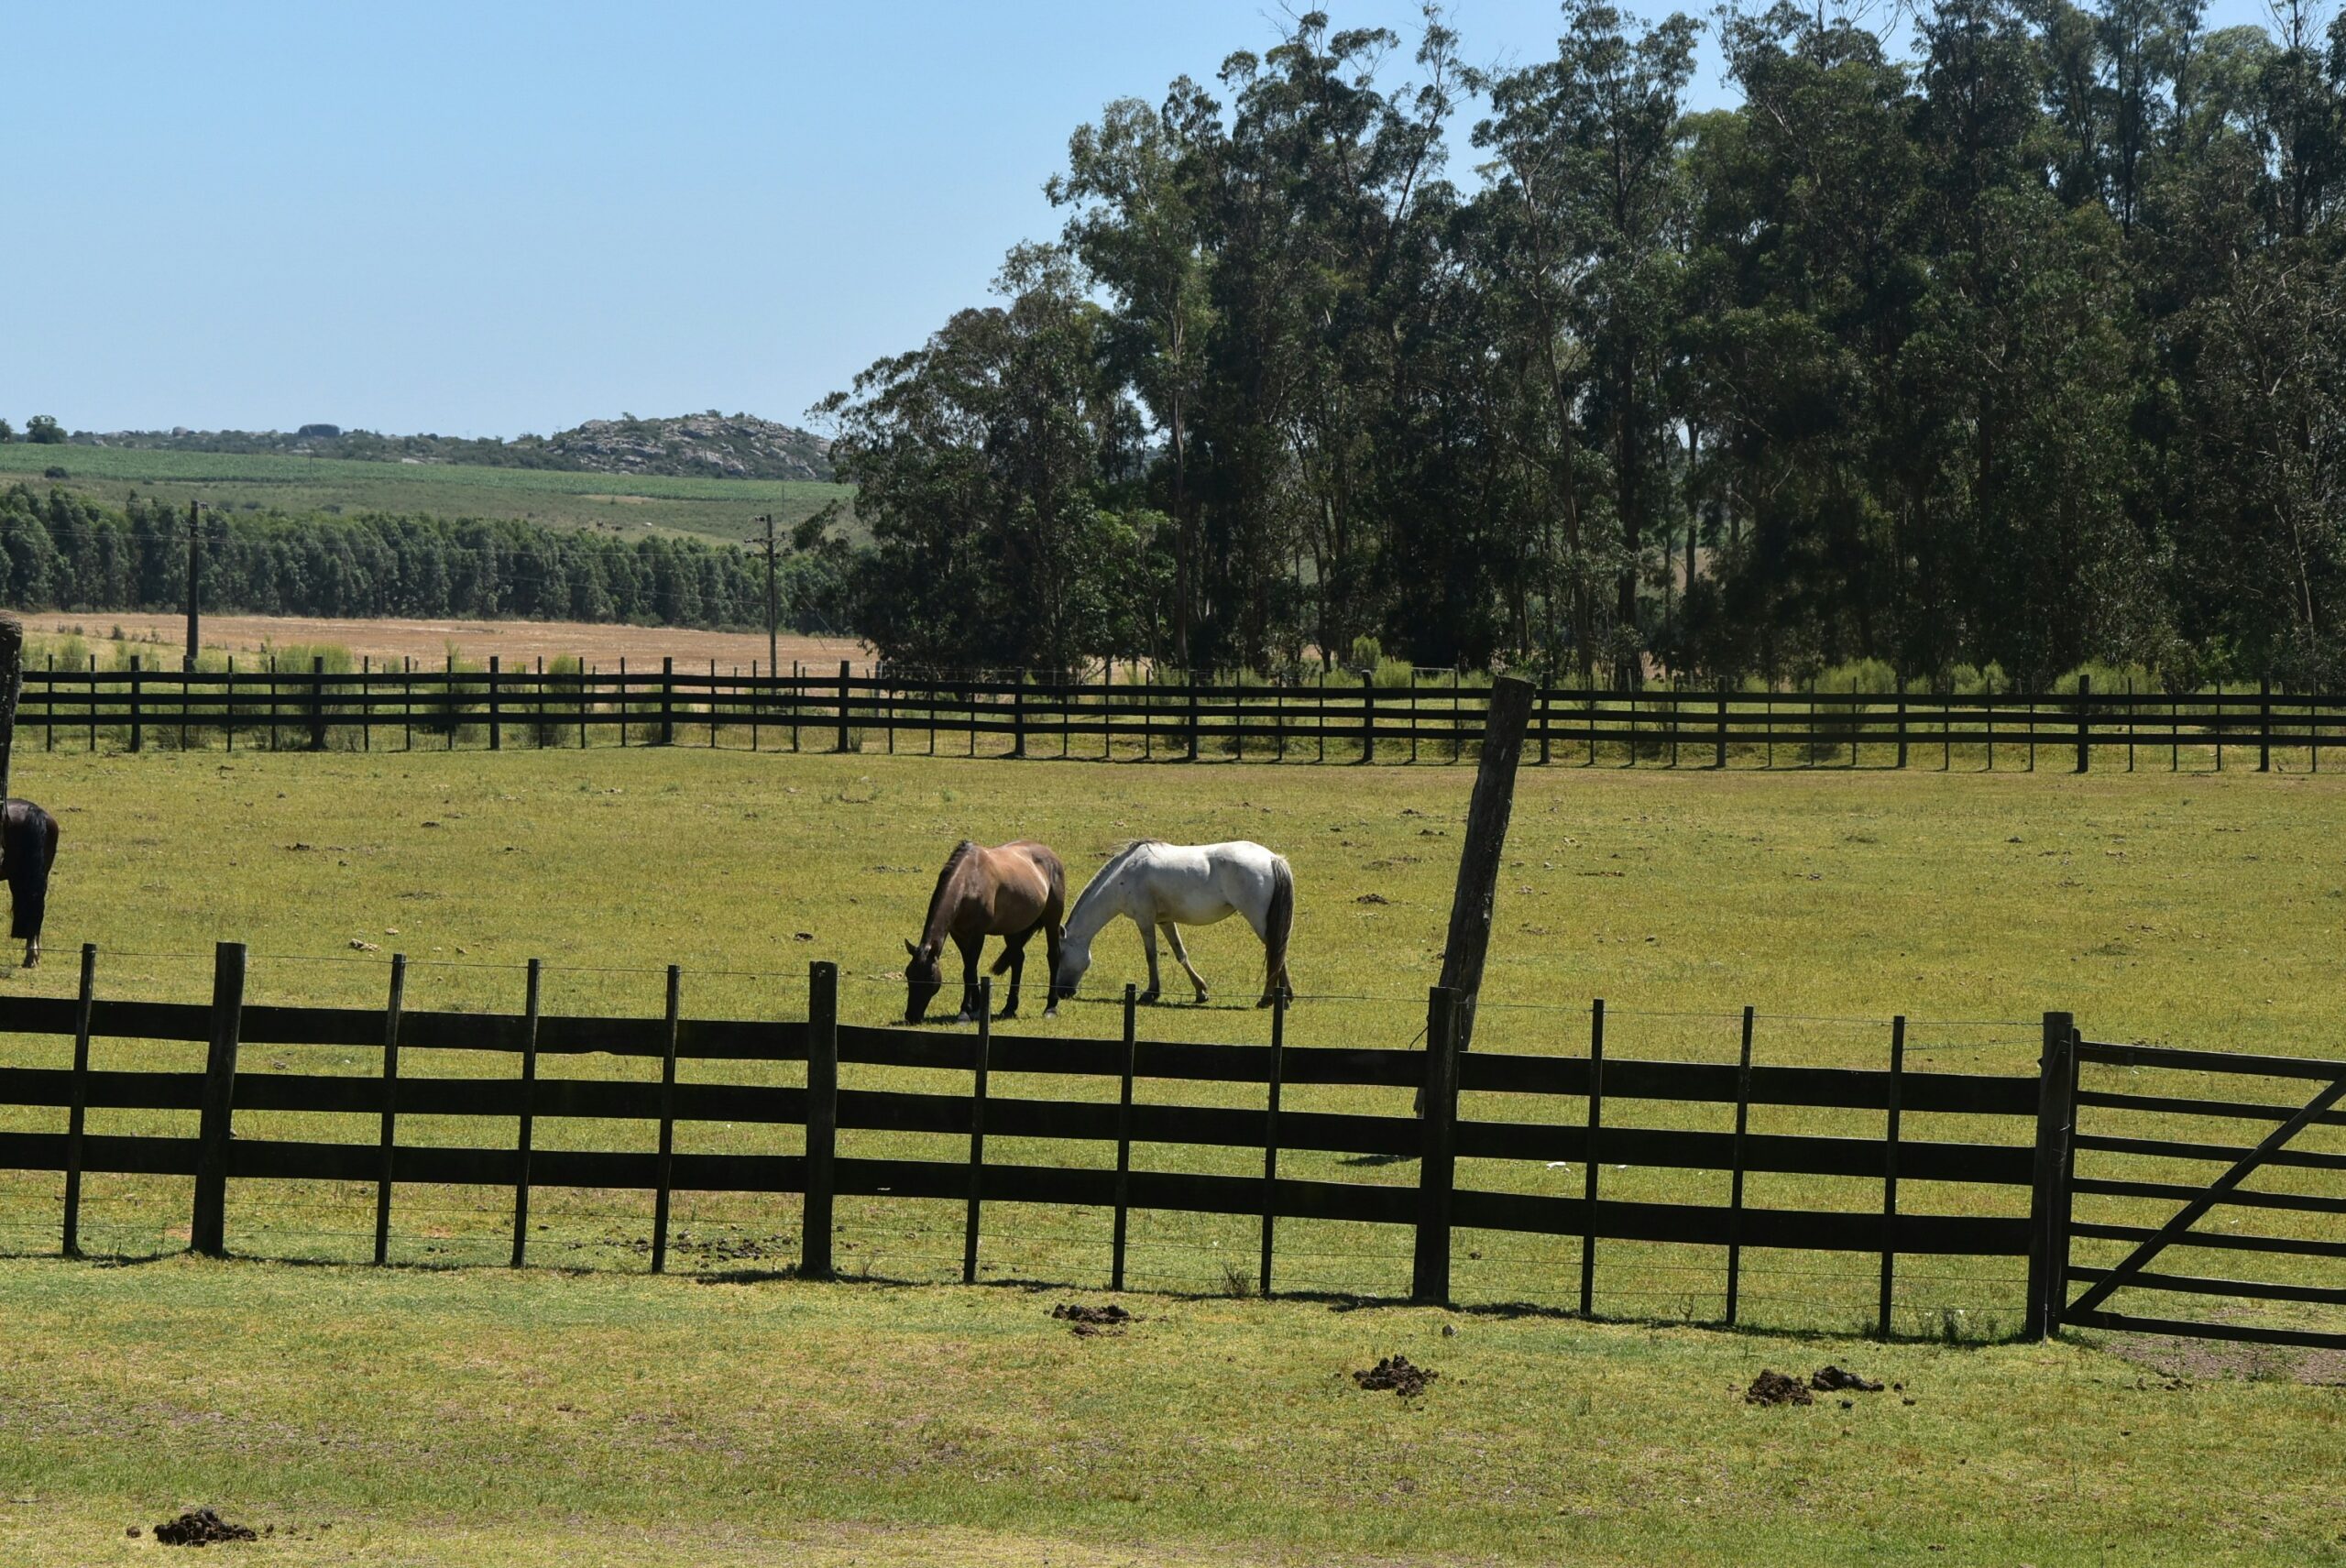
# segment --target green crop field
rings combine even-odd
[[[629,534],[663,531],[738,541],[762,530],[750,520],[771,511],[784,531],[829,502],[851,495],[851,487],[815,482],[659,477],[454,465],[434,465],[20,444],[0,444],[0,483],[53,484],[118,507],[132,492],[180,503],[197,499],[218,507],[271,509],[288,513],[369,511],[531,521],[550,526],[605,529]],[[63,481],[41,477],[52,465],[67,470]]]
[[[1237,1299],[1255,1231],[1238,1218],[1136,1213],[1127,1332],[1079,1341],[1047,1310],[1105,1282],[1104,1213],[990,1204],[981,1288],[958,1287],[958,1205],[842,1199],[836,1287],[775,1278],[795,1255],[796,1201],[683,1195],[669,1279],[643,1276],[648,1194],[541,1192],[529,1272],[503,1271],[509,1193],[402,1187],[389,1273],[367,1269],[372,1193],[343,1183],[235,1183],[226,1265],[166,1260],[185,1236],[186,1181],[98,1175],[84,1189],[85,1241],[122,1265],[55,1262],[56,1177],[0,1172],[0,1389],[1,1555],[35,1563],[101,1561],[127,1527],[205,1500],[281,1529],[257,1561],[344,1562],[1688,1562],[2346,1561],[2333,1465],[2346,1409],[2319,1362],[2185,1352],[2176,1378],[2099,1344],[2014,1345],[2020,1260],[1911,1259],[1899,1277],[1896,1344],[1869,1343],[1873,1259],[1789,1252],[1747,1258],[1745,1331],[1719,1332],[1716,1249],[1605,1244],[1594,1324],[1558,1312],[1577,1295],[1573,1239],[1459,1234],[1455,1313],[1382,1305],[1406,1289],[1408,1237],[1370,1226],[1282,1222],[1277,1300]],[[549,1011],[657,1013],[666,962],[682,964],[688,1015],[803,1016],[808,960],[839,960],[847,1017],[881,1023],[902,1006],[899,964],[942,856],[959,837],[1053,842],[1079,883],[1123,839],[1256,838],[1290,856],[1300,885],[1291,1043],[1413,1047],[1437,966],[1472,768],[1018,763],[630,748],[565,752],[23,754],[14,788],[58,811],[65,832],[43,969],[0,981],[19,992],[70,993],[76,943],[100,943],[99,993],[202,1001],[215,938],[253,945],[251,999],[379,1006],[390,950],[410,954],[409,1006],[517,1010],[524,959],[545,959]],[[1876,1066],[1901,1013],[1916,1068],[2030,1073],[2043,1010],[2069,1009],[2096,1038],[2341,1057],[2336,971],[2346,913],[2346,783],[2329,776],[1679,773],[1550,768],[1521,778],[1477,1048],[1578,1052],[1592,995],[1608,999],[1608,1054],[1733,1060],[1741,1006],[1759,1009],[1758,1060]],[[1259,948],[1234,923],[1194,937],[1212,1002],[1152,1010],[1153,1037],[1259,1042]],[[1041,1020],[1039,963],[1018,1030],[1110,1036],[1139,951],[1127,927],[1102,937],[1086,996]],[[1806,1371],[1832,1360],[1907,1386],[1797,1410],[1747,1408],[1739,1392],[1761,1366]],[[1865,1208],[1879,1182],[1755,1177],[1755,1204]],[[1722,1176],[1606,1168],[1608,1196],[1716,1202]],[[1397,1350],[1445,1374],[1420,1400],[1359,1391],[1343,1374]],[[2015,1212],[2026,1195],[1915,1182],[1911,1211]],[[541,1124],[539,1146],[648,1147],[650,1124]],[[680,1149],[789,1148],[795,1130],[688,1124]],[[1415,1167],[1295,1155],[1283,1174],[1406,1184]],[[250,1066],[372,1072],[372,1053],[269,1047]],[[242,1131],[371,1141],[372,1122],[257,1115]],[[1405,1113],[1405,1093],[1291,1089],[1289,1107]],[[511,1124],[453,1117],[402,1130],[403,1140],[502,1145]],[[1788,1112],[1754,1128],[1879,1136],[1880,1118]],[[959,1158],[952,1139],[844,1134],[842,1150]],[[191,1066],[194,1048],[104,1042],[98,1066]],[[850,1068],[848,1082],[959,1089],[967,1075]],[[1244,1151],[1153,1149],[1135,1158],[1244,1172]],[[1547,1191],[1560,1176],[1479,1161],[1464,1179]],[[187,1115],[97,1112],[93,1131],[179,1130]],[[1099,1160],[1102,1151],[1003,1139],[1003,1160]],[[1638,1105],[1625,1121],[1705,1126],[1720,1108]],[[4,1065],[53,1065],[60,1041],[3,1037]],[[997,1077],[997,1094],[1113,1093],[1114,1089]],[[2027,1136],[1945,1126],[1910,1116],[1907,1136]],[[49,1128],[60,1113],[9,1110],[0,1126]],[[1199,1101],[1212,1086],[1149,1084],[1147,1096]]]

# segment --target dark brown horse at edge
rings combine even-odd
[[[963,957],[963,983],[959,1022],[972,1021],[980,1006],[978,963],[986,936],[1006,938],[992,972],[1010,974],[1009,996],[997,1016],[1007,1020],[1016,1014],[1025,945],[1037,929],[1045,934],[1047,950],[1046,1016],[1055,1012],[1056,993],[1047,981],[1059,964],[1065,895],[1065,873],[1058,855],[1042,844],[1024,840],[990,848],[964,840],[955,848],[939,873],[918,943],[906,942],[907,1023],[918,1024],[943,985],[941,962],[944,945],[949,937]]]

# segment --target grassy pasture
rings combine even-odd
[[[1601,1245],[1595,1326],[1507,1306],[1571,1304],[1579,1249],[1570,1239],[1460,1234],[1458,1339],[1430,1311],[1222,1299],[1231,1269],[1251,1272],[1255,1227],[1241,1219],[1136,1214],[1131,1273],[1147,1324],[1114,1343],[1071,1341],[1025,1289],[893,1289],[958,1271],[958,1207],[842,1200],[839,1259],[864,1285],[708,1284],[795,1257],[795,1202],[683,1195],[668,1282],[641,1279],[648,1194],[539,1192],[532,1259],[602,1273],[436,1271],[503,1259],[509,1194],[402,1188],[391,1273],[272,1266],[0,1264],[5,1386],[44,1392],[0,1410],[8,1556],[31,1561],[209,1497],[351,1530],[286,1561],[764,1561],[1173,1562],[1140,1540],[1255,1559],[1859,1560],[1950,1547],[1948,1561],[2080,1562],[2157,1519],[2176,1560],[2337,1560],[2337,1392],[2275,1382],[2165,1387],[2135,1365],[2073,1347],[1979,1346],[2016,1326],[2020,1261],[1912,1260],[1901,1270],[1897,1347],[1771,1336],[1851,1332],[1871,1316],[1873,1259],[1797,1253],[1747,1257],[1745,1335],[1638,1324],[1718,1311],[1716,1249]],[[45,967],[5,984],[66,993],[75,942],[100,942],[102,994],[201,1000],[216,937],[253,944],[252,999],[379,1005],[389,951],[411,954],[410,1006],[518,1008],[523,959],[545,958],[549,1010],[655,1013],[673,960],[692,1015],[801,1016],[808,959],[839,959],[848,1017],[882,1023],[902,1005],[897,967],[943,853],[957,838],[1044,837],[1081,881],[1124,838],[1258,838],[1290,855],[1301,886],[1293,1043],[1411,1045],[1437,966],[1470,769],[1090,766],[601,748],[589,752],[25,755],[16,787],[60,811],[65,835]],[[1479,1038],[1485,1049],[1581,1051],[1590,995],[1608,998],[1610,1054],[1732,1059],[1742,1003],[1760,1008],[1759,1060],[1879,1066],[1899,1011],[1917,1069],[2033,1071],[2038,1013],[2066,1006],[2094,1037],[2335,1055],[2346,786],[2331,777],[1654,773],[1557,768],[1522,775]],[[370,1246],[371,1190],[239,1182],[229,1197],[230,1245],[258,1257],[360,1259]],[[1105,1280],[1106,1215],[989,1206],[985,1278],[1093,1288]],[[1407,1286],[1406,1235],[1288,1221],[1280,1228],[1281,1289],[1392,1295]],[[1215,997],[1146,1015],[1154,1037],[1259,1041],[1258,950],[1234,925],[1191,941]],[[1918,1404],[1752,1412],[1734,1394],[1759,1368],[1831,1359],[1912,1380]],[[87,1245],[140,1257],[184,1237],[186,1183],[93,1176],[83,1197]],[[1102,936],[1086,996],[1045,1023],[1035,967],[1023,1030],[1112,1036],[1112,992],[1141,969],[1128,928]],[[22,1255],[54,1250],[57,1179],[0,1172],[0,1246]],[[1396,1348],[1453,1375],[1416,1410],[1334,1376]],[[1755,1205],[1869,1208],[1879,1183],[1755,1176]],[[1608,1195],[1716,1201],[1724,1176],[1606,1169]],[[651,1126],[541,1122],[538,1146],[649,1147]],[[2021,1212],[2025,1195],[1910,1185],[1906,1209]],[[403,1139],[505,1145],[510,1122],[407,1118]],[[246,1065],[372,1073],[374,1053],[268,1048]],[[1408,1183],[1415,1168],[1289,1155],[1288,1174]],[[350,1118],[246,1116],[245,1132],[371,1140]],[[687,1124],[679,1148],[789,1148],[768,1129]],[[847,1135],[846,1150],[959,1158],[959,1140]],[[1385,1091],[1289,1091],[1289,1107],[1403,1112]],[[992,1158],[1105,1162],[1108,1150],[992,1140]],[[114,1042],[98,1066],[192,1063],[192,1048]],[[1807,1113],[1754,1127],[1872,1135],[1880,1120]],[[1619,1104],[1607,1121],[1711,1126],[1709,1109]],[[1908,1118],[1908,1137],[2026,1137],[1948,1118]],[[1140,1149],[1135,1157],[1247,1172],[1246,1153]],[[1562,1176],[1490,1163],[1464,1178],[1549,1190]],[[849,1082],[959,1089],[963,1075],[850,1071]],[[1113,1086],[996,1079],[996,1094],[1113,1093]],[[61,1043],[9,1038],[0,1060],[52,1064]],[[1467,1115],[1577,1115],[1573,1105],[1468,1104]],[[511,1067],[408,1058],[410,1072],[510,1071]]]
[[[816,482],[661,477],[500,467],[57,445],[0,444],[0,484],[56,485],[117,507],[133,492],[182,505],[192,499],[232,510],[247,504],[293,514],[335,510],[533,521],[550,526],[607,529],[630,535],[663,531],[739,541],[761,528],[750,519],[770,511],[784,531],[833,499],[851,496],[851,487]],[[42,471],[54,465],[68,470],[65,480],[46,480]]]

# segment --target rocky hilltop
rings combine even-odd
[[[590,471],[764,478],[829,479],[829,441],[803,431],[744,414],[722,415],[713,412],[672,418],[596,420],[543,440],[543,452],[562,461],[548,465]]]
[[[525,434],[512,439],[388,434],[310,422],[292,432],[200,431],[179,427],[168,431],[74,432],[69,439],[77,444],[202,452],[280,454],[361,460],[450,464],[658,476],[828,481],[832,477],[829,441],[802,430],[741,413],[727,415],[715,411],[671,417],[596,420],[550,436]]]

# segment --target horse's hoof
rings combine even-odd
[[[1135,1001],[1141,1004],[1154,1004],[1159,1000],[1159,992],[1154,990],[1138,993]]]
[[[956,1022],[961,1024],[968,1024],[975,1021],[972,1014],[967,1011],[963,1011],[957,1017]]]

